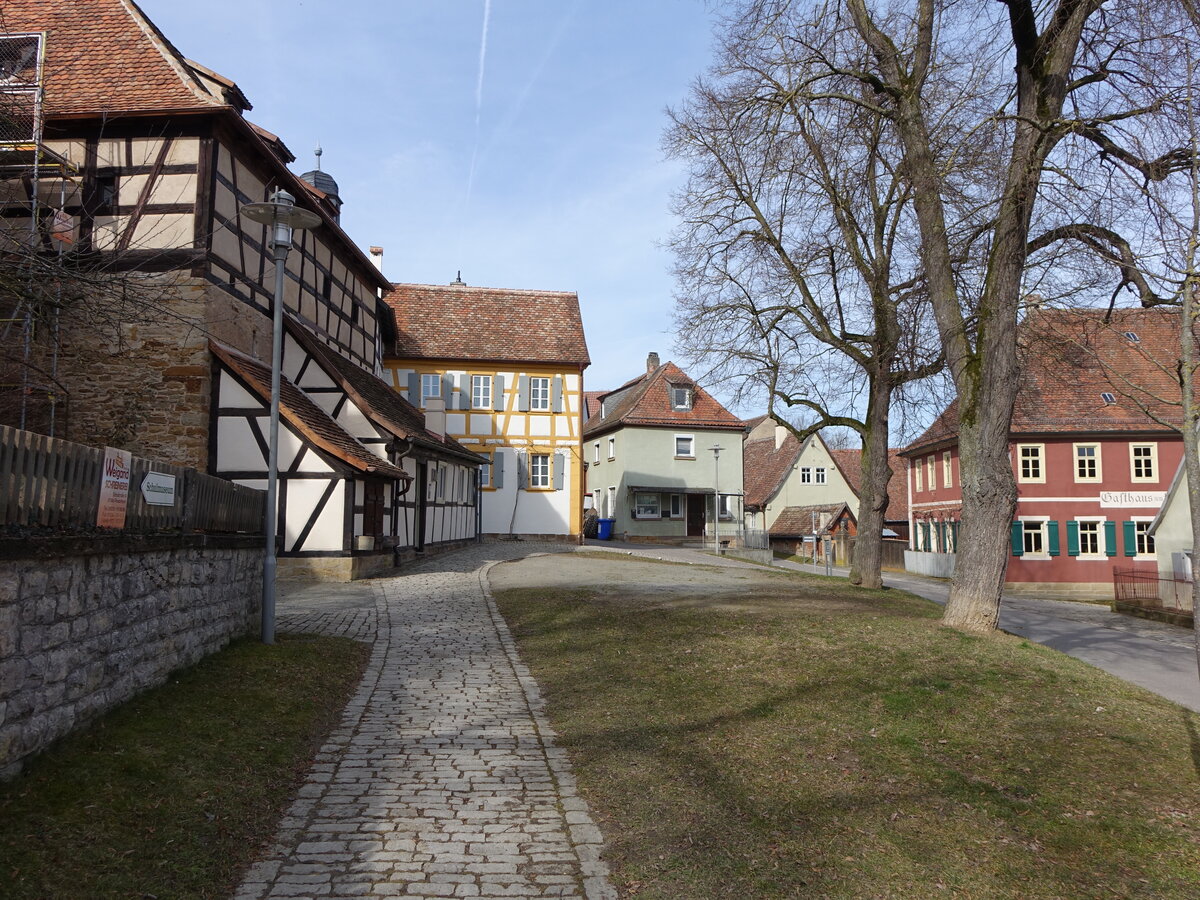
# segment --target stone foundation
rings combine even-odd
[[[255,628],[260,611],[262,555],[258,538],[203,536],[100,536],[36,538],[0,542],[0,778],[15,775],[25,760],[105,711],[166,680],[170,672],[198,661]]]

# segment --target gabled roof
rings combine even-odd
[[[594,417],[584,424],[583,433],[585,437],[625,426],[654,426],[705,429],[744,430],[744,423],[730,413],[716,400],[673,363],[669,362],[600,397],[603,404],[613,397],[616,401],[603,418]],[[690,409],[674,409],[671,401],[670,386],[686,384],[692,387],[692,403]]]
[[[564,364],[585,369],[590,363],[576,292],[484,288],[462,284],[432,285],[398,283],[385,292],[384,299],[394,314],[397,336],[393,354],[399,358]]]
[[[350,361],[322,342],[306,328],[288,315],[285,320],[287,330],[320,364],[322,369],[341,386],[372,421],[397,437],[410,441],[422,447],[468,459],[475,463],[481,463],[482,459],[449,435],[437,435],[427,429],[424,415],[384,381]]]
[[[340,426],[302,391],[286,378],[280,378],[280,417],[312,444],[356,470],[364,473],[411,482],[411,476],[373,453]],[[259,361],[210,339],[209,346],[212,353],[232,371],[236,373],[262,401],[269,403],[271,394],[271,369]]]
[[[888,463],[893,473],[888,486],[889,503],[886,515],[886,521],[900,521],[908,519],[907,481],[904,474],[907,469],[907,463],[900,455],[901,451],[898,447],[888,450]],[[856,495],[861,499],[861,461],[862,453],[861,449],[839,449],[829,451],[839,470]]]
[[[851,520],[857,522],[853,514],[846,503],[834,503],[808,506],[795,506],[785,507],[776,518],[769,529],[769,534],[776,537],[788,537],[813,534],[814,515],[818,530],[823,530],[836,521],[844,510]],[[821,523],[822,517],[828,514],[824,527]]]
[[[606,392],[602,391],[585,391],[583,394],[583,404],[582,408],[583,412],[582,420],[586,423],[592,416],[598,414],[600,410],[601,399]]]
[[[1167,431],[1182,419],[1180,410],[1163,401],[1180,396],[1174,370],[1179,354],[1180,325],[1178,309],[1115,309],[1107,323],[1105,310],[1035,310],[1020,324],[1019,341],[1021,384],[1015,403],[1010,434],[1032,434]],[[922,435],[901,452],[913,455],[934,446],[958,440],[958,405],[954,400]],[[1112,403],[1101,395],[1108,392]]]
[[[0,32],[47,32],[44,77],[44,112],[49,117],[171,111],[226,107],[240,92],[233,83],[204,69],[194,69],[131,0],[87,0],[83,3],[45,0],[5,0],[0,9]]]
[[[794,465],[805,445],[789,432],[777,449],[774,436],[744,441],[743,446],[743,474],[745,493],[745,504],[747,509],[763,509],[780,489],[790,474]],[[764,420],[760,416],[759,423]]]

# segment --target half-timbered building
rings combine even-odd
[[[294,158],[281,139],[248,120],[251,104],[234,82],[183,56],[130,0],[90,0],[85,4],[6,0],[0,24],[0,57],[37,83],[39,106],[28,139],[3,146],[3,235],[9,247],[30,247],[88,275],[74,297],[70,288],[45,310],[12,309],[9,317],[26,322],[26,371],[39,374],[22,385],[22,414],[82,443],[110,445],[254,483],[266,477],[261,453],[261,367],[270,357],[274,270],[267,226],[251,222],[240,210],[283,189],[321,220],[315,228],[296,231],[286,265],[284,305],[289,317],[284,431],[292,443],[280,506],[283,556],[393,559],[393,550],[474,537],[478,458],[425,427],[419,412],[364,401],[380,370],[380,351],[395,342],[394,320],[379,295],[389,282],[341,228],[337,184],[326,172],[292,173]],[[407,487],[434,471],[434,498],[426,503]]]

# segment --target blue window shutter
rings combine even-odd
[[[504,474],[504,455],[499,449],[494,453],[492,465],[492,486],[498,489],[503,488]]]
[[[1047,524],[1049,543],[1049,556],[1060,556],[1059,523],[1054,520],[1049,520]]]
[[[1135,556],[1137,551],[1136,544],[1136,534],[1135,523],[1131,521],[1125,521],[1122,523],[1124,543],[1124,555],[1128,557]],[[1115,541],[1114,543],[1114,556],[1115,554]]]
[[[415,406],[420,406],[421,397],[420,396],[420,374],[414,371],[408,375],[408,399],[411,404]]]
[[[563,380],[561,375],[556,375],[553,379],[552,408],[553,412],[560,413],[563,411]]]
[[[1023,524],[1020,522],[1013,522],[1010,531],[1012,556],[1023,556]]]
[[[504,409],[504,375],[496,375],[493,380],[493,411],[502,412]]]
[[[518,451],[516,455],[517,460],[518,490],[526,490],[528,486],[528,460],[526,454]]]
[[[559,491],[563,490],[564,482],[564,471],[566,467],[566,458],[564,454],[556,453],[551,458],[553,461],[553,486],[555,491]]]
[[[518,376],[518,410],[524,412],[529,410],[529,376],[525,375]]]
[[[1104,521],[1105,543],[1105,551],[1107,556],[1116,556],[1117,552],[1116,535],[1116,523],[1112,521]]]
[[[1066,522],[1068,556],[1076,556],[1080,554],[1079,533],[1079,526],[1077,521],[1071,520]]]

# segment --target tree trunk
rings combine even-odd
[[[881,563],[884,520],[888,503],[888,483],[892,474],[888,461],[889,416],[892,388],[888,376],[872,376],[866,416],[861,463],[861,485],[857,518],[857,535],[849,576],[850,583],[872,589],[882,588]]]

